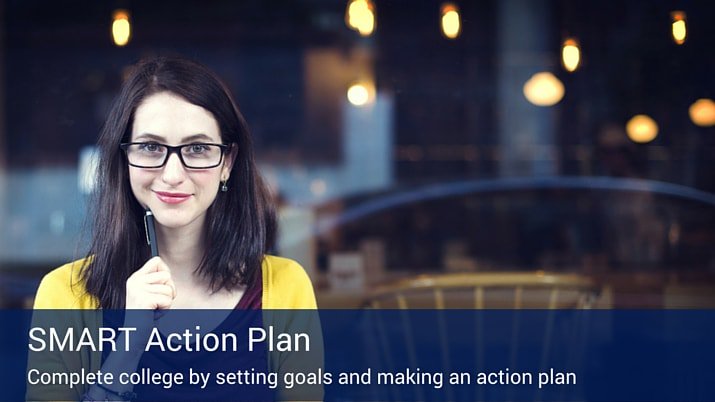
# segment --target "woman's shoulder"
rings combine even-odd
[[[300,264],[292,259],[270,255],[266,255],[263,262],[264,274],[267,272],[274,280],[294,279],[302,279],[309,280],[308,275]]]
[[[84,258],[63,265],[51,271],[45,275],[41,281],[35,297],[34,309],[92,309],[96,308],[96,302],[87,292],[81,277],[81,272],[88,264],[88,259]]]
[[[262,270],[263,284],[263,307],[269,309],[312,309],[316,308],[316,303],[311,280],[301,265],[295,261],[287,258],[279,257],[270,255],[266,255],[264,259]]]

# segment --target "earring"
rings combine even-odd
[[[227,184],[227,180],[223,180],[221,183],[221,188],[219,189],[223,192],[227,192],[228,190]]]

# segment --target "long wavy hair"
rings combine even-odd
[[[200,64],[181,58],[161,58],[144,60],[133,67],[111,109],[101,132],[98,144],[100,154],[97,183],[91,216],[92,240],[85,266],[81,273],[87,292],[96,298],[101,308],[125,308],[126,279],[150,258],[150,250],[146,242],[143,223],[144,210],[131,191],[127,161],[119,143],[129,142],[135,111],[145,98],[155,93],[167,91],[211,112],[218,123],[223,144],[233,144],[235,156],[227,192],[220,192],[207,212],[204,255],[195,272],[205,280],[213,291],[230,290],[242,285],[251,286],[257,282],[264,256],[273,245],[276,229],[275,213],[271,198],[258,172],[254,159],[250,134],[244,119],[226,87],[216,75]]]

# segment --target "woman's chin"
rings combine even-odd
[[[161,221],[157,220],[157,221],[163,228],[168,229],[178,229],[187,226],[188,223],[184,222],[169,220],[171,221]]]
[[[187,226],[195,222],[197,219],[191,219],[185,215],[165,214],[159,213],[155,214],[156,221],[158,224],[167,229],[179,229]]]

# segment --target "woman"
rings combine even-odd
[[[216,328],[226,321],[235,309],[316,309],[316,304],[310,280],[298,264],[290,260],[266,255],[272,244],[276,223],[271,201],[257,171],[247,126],[227,89],[213,73],[199,64],[182,59],[158,58],[140,63],[133,68],[110,112],[99,140],[98,182],[93,217],[93,241],[86,258],[60,267],[43,278],[35,299],[35,309],[143,310],[202,309],[216,310],[217,314],[205,315],[204,330]],[[28,399],[121,400],[135,396],[149,400],[134,387],[114,385],[100,386],[28,390]],[[107,371],[131,371],[145,364],[149,356],[107,353],[101,359],[64,353],[51,359],[57,371],[77,369],[77,364]],[[147,209],[155,216],[159,255],[151,259],[144,218]],[[270,370],[278,370],[286,358],[270,356]],[[86,317],[74,319],[76,327],[91,325]],[[123,326],[135,326],[128,314]],[[155,314],[156,325],[161,326],[162,314]]]

